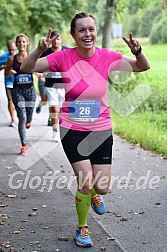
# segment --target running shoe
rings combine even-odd
[[[84,227],[80,227],[76,229],[76,236],[75,241],[76,239],[76,245],[80,247],[92,247],[93,245],[93,244],[89,235],[88,226],[82,226]]]
[[[48,124],[46,125],[51,126],[52,126],[51,118],[48,118]]]
[[[26,123],[26,128],[29,129],[31,125],[30,123]]]
[[[14,127],[15,123],[14,119],[13,121],[12,119],[9,126],[12,127]]]
[[[62,141],[60,139],[60,133],[58,131],[54,130],[53,131],[53,141],[58,142]]]
[[[104,214],[105,210],[105,204],[103,198],[101,197],[102,196],[97,194],[96,196],[91,199],[91,204],[93,211],[100,215]]]
[[[38,106],[36,109],[36,113],[39,114],[41,111],[41,106]]]
[[[25,145],[22,146],[21,149],[20,155],[25,156],[26,156],[28,151],[28,147],[26,143]]]

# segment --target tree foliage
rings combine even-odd
[[[1,31],[0,35],[1,47],[6,46],[6,41],[15,37],[15,35],[20,31],[18,30],[24,29],[25,31],[24,25],[27,20],[28,22],[28,19],[26,19],[26,15],[24,16],[23,14],[25,13],[26,9],[23,1],[17,0],[11,0],[5,1],[7,0],[3,0],[1,1],[0,2],[0,23]]]
[[[164,19],[167,15],[167,0],[159,0],[161,1],[153,0],[146,0],[142,9],[140,4],[138,7],[136,4],[132,4],[133,0],[129,0],[129,5],[127,10],[126,11],[125,18],[127,21],[124,25],[124,31],[127,33],[131,31],[134,32],[135,36],[142,37],[150,37],[151,41],[151,42],[158,43],[166,43],[163,34],[159,34],[162,30],[164,30],[165,35],[166,31]],[[153,40],[154,35],[156,29],[157,30],[157,38]],[[159,28],[163,25],[162,29]],[[159,37],[158,34],[160,35]]]
[[[69,31],[69,24],[71,19],[77,12],[86,11],[94,15],[97,19],[99,28],[99,32],[103,38],[103,47],[109,47],[111,36],[111,30],[112,22],[122,22],[124,28],[125,34],[132,30],[136,36],[148,36],[152,33],[153,35],[154,24],[156,24],[167,15],[167,0],[102,0],[82,0],[84,1],[76,0],[23,0],[0,0],[0,20],[1,34],[0,32],[1,49],[6,47],[6,41],[9,39],[15,38],[18,33],[24,33],[29,36],[33,48],[34,46],[34,39],[36,35],[41,36],[45,35],[49,27],[63,31]],[[164,21],[160,23],[164,26]],[[165,26],[163,30],[166,30]]]
[[[157,44],[159,43],[164,44],[166,43],[167,45],[167,29],[164,29],[164,27],[167,27],[167,17],[164,17],[160,19],[152,28],[150,35],[150,39],[152,44]]]
[[[106,4],[104,16],[104,20],[103,35],[102,47],[109,47],[111,38],[112,23],[117,21],[119,20],[124,21],[124,17],[123,15],[126,8],[128,8],[128,12],[131,13],[136,13],[138,9],[140,9],[144,8],[149,0],[106,0]]]
[[[30,37],[30,41],[34,44],[34,38],[36,34],[45,35],[49,27],[53,27],[55,29],[62,29],[63,25],[68,25],[72,16],[83,6],[85,6],[85,3],[82,3],[78,0],[59,0],[55,1],[51,0],[1,0],[0,3],[0,17],[1,35],[0,33],[1,47],[6,46],[6,40],[15,37],[19,33],[24,33]]]

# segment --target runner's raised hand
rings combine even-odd
[[[140,45],[139,41],[135,38],[133,38],[133,36],[132,31],[129,35],[129,41],[127,38],[123,37],[123,39],[129,47],[131,50],[131,51],[136,52],[140,49]]]
[[[48,33],[46,37],[41,37],[38,44],[38,48],[42,50],[45,50],[49,47],[53,40],[60,36],[59,34],[58,34],[51,38],[52,28],[49,28]]]

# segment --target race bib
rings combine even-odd
[[[100,100],[71,100],[70,103],[70,108],[69,115],[71,119],[78,121],[92,122],[97,120],[100,116]]]
[[[30,74],[18,74],[20,75],[16,75],[16,83],[19,84],[27,84],[32,83],[32,75]]]

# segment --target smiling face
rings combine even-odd
[[[82,55],[88,53],[89,53],[89,56],[94,53],[94,46],[96,41],[97,33],[97,27],[95,22],[93,18],[91,17],[86,17],[84,18],[80,18],[76,20],[75,25],[75,31],[72,35],[76,43],[77,47],[78,53]]]
[[[27,37],[26,37],[22,35],[21,35],[17,37],[16,40],[16,45],[19,51],[26,51],[28,44],[28,42]]]

